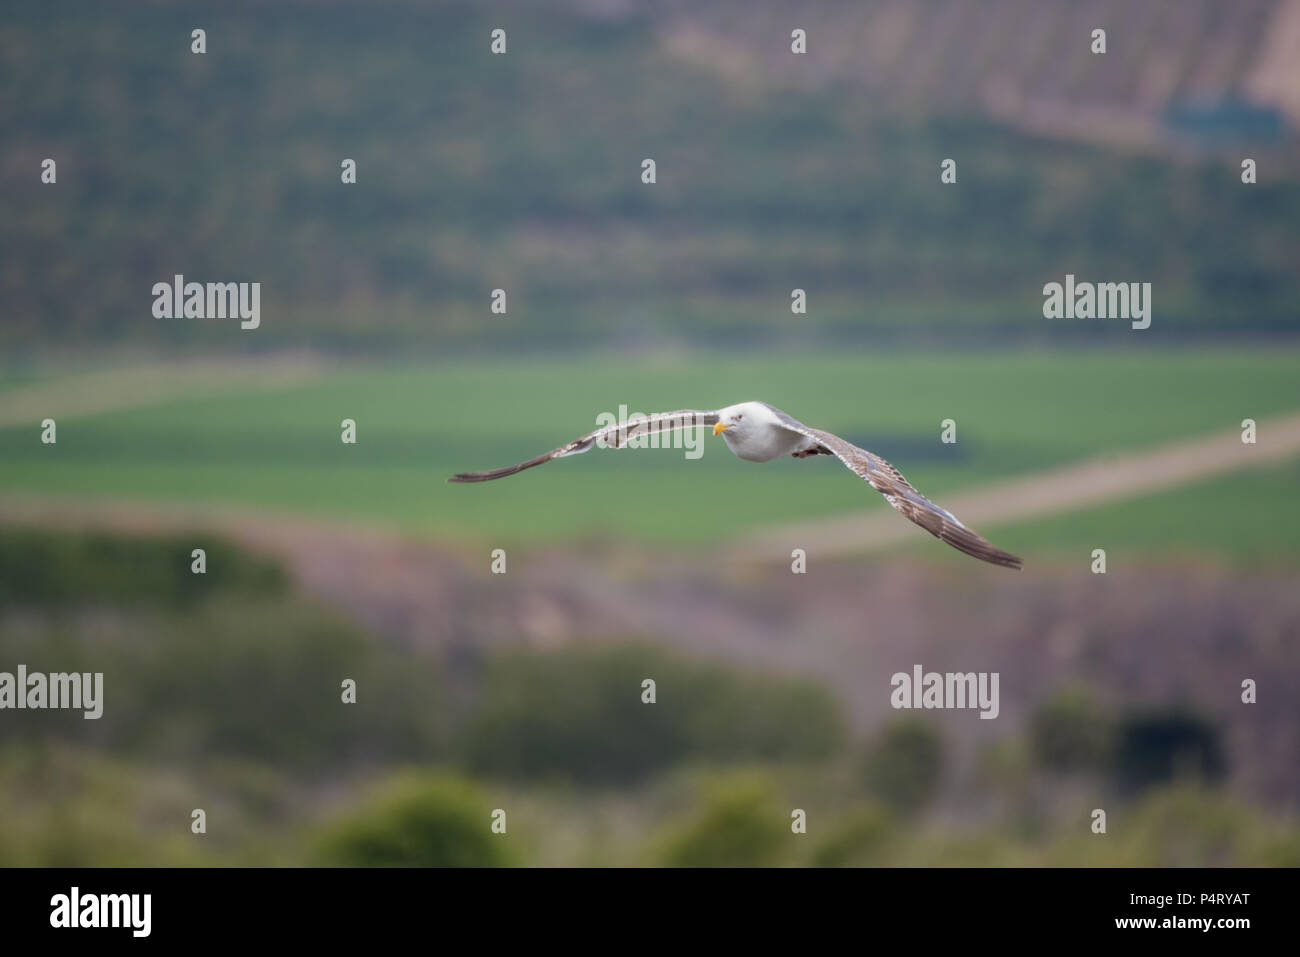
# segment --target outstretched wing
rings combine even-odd
[[[680,410],[643,416],[635,416],[624,422],[615,423],[580,437],[563,446],[524,462],[511,466],[488,471],[459,473],[447,480],[458,483],[487,481],[511,475],[558,458],[584,453],[596,445],[613,448],[623,448],[631,439],[656,433],[669,432],[692,428],[711,427],[719,421],[718,411]]]
[[[920,494],[893,465],[878,456],[831,433],[808,427],[786,416],[782,416],[785,427],[818,441],[845,465],[875,488],[893,507],[907,518],[948,544],[969,555],[993,564],[1017,569],[1023,566],[1022,559],[998,548],[959,521],[954,515]]]

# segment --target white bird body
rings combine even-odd
[[[721,434],[731,452],[741,459],[753,462],[764,462],[813,449],[819,444],[807,436],[791,431],[767,405],[760,402],[752,401],[737,404],[718,410],[719,421],[715,427],[715,434]]]

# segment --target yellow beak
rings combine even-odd
[[[713,434],[716,436],[732,426],[728,423],[718,422],[713,426]]]

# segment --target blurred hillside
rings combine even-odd
[[[824,4],[792,11],[737,4],[677,4],[670,28],[672,49],[738,75],[749,72],[766,84],[843,85],[859,89],[899,111],[981,113],[1028,130],[1084,140],[1146,147],[1163,153],[1193,146],[1221,150],[1250,141],[1280,140],[1300,118],[1300,6],[1293,0],[1146,0],[1140,3],[1087,0],[1065,4],[1025,0],[989,0],[976,4],[954,0],[870,1],[850,4]],[[784,38],[793,24],[805,29],[810,39],[807,62],[790,58]],[[1104,28],[1108,45],[1103,60],[1091,51],[1091,32]]]
[[[1300,862],[1295,699],[1298,602],[1279,576],[1241,575],[1182,567],[1086,580],[1056,573],[988,577],[986,587],[911,563],[832,565],[801,582],[781,569],[738,578],[688,559],[619,567],[597,555],[514,560],[509,591],[484,567],[437,548],[383,545],[360,539],[285,540],[258,555],[200,526],[167,535],[0,528],[0,578],[23,586],[0,590],[0,660],[40,671],[103,671],[105,711],[92,722],[74,712],[11,711],[0,729],[0,866],[247,865],[965,865],[1294,866]],[[1003,710],[990,722],[967,710],[896,712],[888,706],[891,671],[933,667],[1000,671]],[[193,542],[209,546],[211,579],[187,572]],[[1259,678],[1259,704],[1239,703],[1239,676]],[[1089,831],[1094,807],[1110,815],[1104,838]],[[488,829],[494,808],[509,814],[506,836]],[[207,833],[190,833],[193,808],[207,811]],[[791,808],[807,812],[807,834],[791,831]],[[341,702],[342,679],[356,681],[356,703]],[[121,563],[145,572],[124,590]],[[656,680],[656,703],[641,700],[646,677]],[[986,623],[987,640],[971,641],[970,622]]]
[[[1071,272],[1082,278],[1154,283],[1155,320],[1143,339],[1293,335],[1297,331],[1292,280],[1300,238],[1300,167],[1294,157],[1297,76],[1295,4],[1276,0],[1229,3],[888,3],[775,6],[580,2],[494,4],[307,4],[10,3],[0,15],[0,179],[6,199],[0,222],[0,343],[9,357],[112,343],[224,351],[299,346],[369,352],[695,345],[752,345],[1115,340],[1129,332],[1123,323],[1053,323],[1041,318],[1042,286]],[[153,319],[151,286],[178,273],[202,281],[261,281],[262,328],[241,333],[231,323]],[[1259,184],[1240,184],[1240,156],[1259,160]],[[1108,28],[1108,54],[1087,52],[1092,26]],[[789,54],[792,27],[809,30],[809,55]],[[809,315],[790,316],[790,289],[808,290]],[[489,31],[508,29],[509,54],[489,55]],[[489,314],[490,290],[508,290],[509,315]],[[39,183],[42,158],[58,160],[58,185]],[[958,160],[958,184],[940,185],[939,162]],[[657,159],[658,184],[640,183],[642,158]],[[190,30],[207,30],[208,53],[190,54]],[[342,159],[358,161],[358,184],[340,184]]]

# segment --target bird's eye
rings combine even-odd
[[[734,417],[737,422],[739,421],[743,418],[743,414],[738,414]]]

